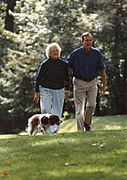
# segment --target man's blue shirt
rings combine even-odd
[[[67,59],[69,67],[73,69],[73,76],[82,79],[93,79],[99,75],[99,71],[106,68],[105,67],[105,66],[103,58],[100,52],[97,48],[92,47],[89,53],[86,53],[84,48],[82,47],[79,48],[74,50]]]

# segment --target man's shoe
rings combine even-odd
[[[91,129],[91,127],[87,124],[84,122],[84,126],[86,130],[86,131],[90,131]]]

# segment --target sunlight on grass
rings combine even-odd
[[[60,174],[60,172],[56,170],[54,171],[48,171],[49,176],[53,178],[61,178],[59,177],[64,176],[64,171],[63,173],[61,172]]]
[[[116,116],[93,116],[92,127],[92,131],[105,130],[117,130],[126,129],[127,127],[127,115],[118,115]],[[72,118],[74,119],[68,119],[66,120],[62,119],[63,121],[61,125],[60,130],[59,129],[58,133],[72,133],[77,131],[76,128],[76,118]],[[28,135],[28,133],[23,131],[18,135]]]
[[[102,172],[102,173],[104,172],[104,173],[109,173],[111,171],[111,168],[110,167],[104,167],[103,169],[102,167],[96,166],[93,165],[92,167],[91,166],[85,166],[85,168],[78,170],[78,172],[80,172],[81,173],[82,172],[83,173],[83,172],[87,172],[87,173],[96,173],[96,172]],[[94,166],[94,167],[93,167]]]
[[[105,125],[104,128],[106,130],[119,130],[123,128],[120,126],[114,125],[110,126],[112,125]]]
[[[86,179],[90,180],[95,179],[93,180],[101,179],[105,180],[120,179],[126,179],[127,175],[127,159],[126,161],[127,153],[127,132],[124,128],[123,130],[99,130],[93,131],[89,133],[85,132],[83,133],[76,132],[70,133],[50,134],[33,136],[31,137],[27,135],[2,135],[2,139],[0,142],[0,158],[2,163],[0,163],[0,176],[6,176],[10,179],[29,179],[44,179],[48,180],[50,179],[54,180],[56,179],[67,180],[65,179],[74,180],[80,179],[82,180]],[[65,123],[70,123],[69,125],[70,127],[71,121],[67,120]],[[72,124],[75,122],[72,119]]]
[[[127,150],[123,149],[118,149],[120,150],[116,150],[116,152],[122,154],[122,153],[125,154],[123,153],[127,154]],[[127,160],[126,159],[126,161],[127,161]]]
[[[94,131],[99,130],[117,130],[126,129],[127,127],[127,115],[119,115],[115,116],[93,116],[92,126],[92,130]],[[59,133],[70,132],[76,132],[76,120],[74,117],[73,119],[63,120],[63,122],[59,131]]]
[[[76,132],[76,119],[67,119],[69,120],[64,120],[60,128],[59,133],[70,132]]]
[[[66,180],[66,178],[74,176],[78,178],[78,174],[79,175],[83,177],[83,175],[88,174],[88,176],[91,174],[96,174],[96,177],[98,173],[98,177],[104,174],[104,175],[107,174],[111,173],[111,168],[109,167],[103,168],[99,166],[100,167],[92,167],[88,165],[89,166],[85,165],[82,169],[82,167],[80,168],[76,166],[72,166],[74,165],[67,167],[62,171],[60,172],[56,170],[54,171],[48,171],[49,176],[55,179],[55,178],[59,178],[64,177]]]
[[[0,154],[1,152],[5,152],[9,149],[6,147],[0,147]]]
[[[52,144],[57,143],[57,140],[53,139],[55,140],[49,141],[40,141],[32,143],[32,146],[39,146],[44,145],[48,145]]]
[[[54,135],[54,137],[55,138],[50,140],[47,140],[43,139],[45,140],[36,141],[32,143],[32,146],[38,146],[47,145],[45,146],[50,145],[50,146],[53,145],[57,144],[55,145],[61,144],[61,145],[65,143],[75,143],[78,141],[74,138],[72,138],[72,137],[65,140],[64,136],[62,139],[62,136],[59,142],[57,138],[56,139]],[[49,138],[51,136],[52,138],[53,135],[47,135]],[[44,136],[42,137],[44,138]],[[57,134],[56,135],[57,137]]]
[[[0,135],[0,139],[7,139],[16,138],[18,136],[13,134],[11,135]]]

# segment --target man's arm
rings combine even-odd
[[[102,95],[104,95],[106,91],[106,73],[105,69],[104,69],[100,71],[100,73],[102,80],[102,84],[101,91]]]

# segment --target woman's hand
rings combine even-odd
[[[33,98],[33,101],[36,103],[38,103],[40,98],[40,93],[38,92],[36,92]]]
[[[64,95],[64,99],[68,99],[70,97],[71,93],[69,90],[66,90]]]

